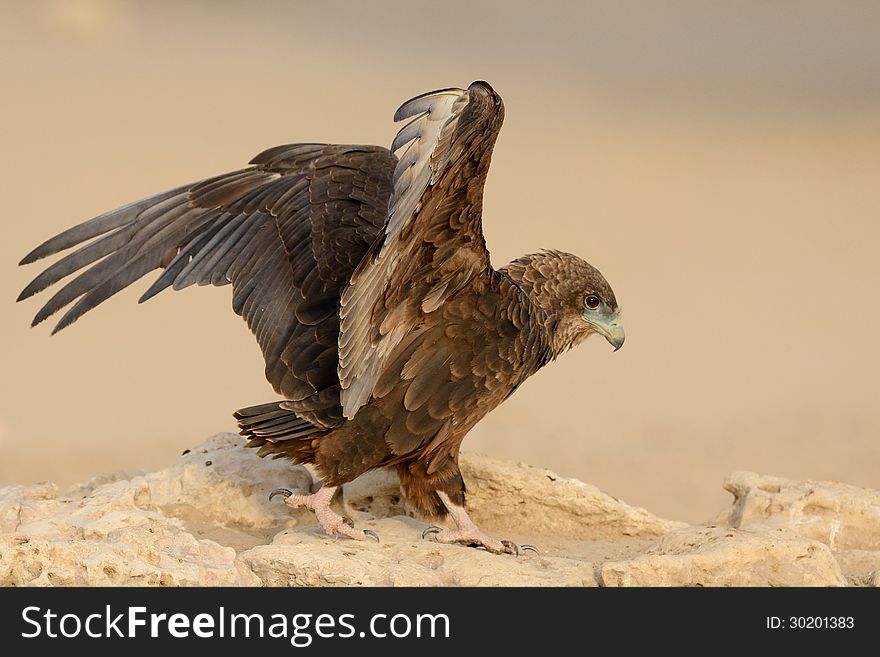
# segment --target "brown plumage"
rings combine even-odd
[[[265,356],[267,379],[284,399],[236,411],[240,427],[258,453],[313,464],[327,487],[338,486],[373,468],[396,466],[407,502],[426,518],[451,513],[461,529],[465,488],[458,466],[459,445],[469,430],[539,368],[596,331],[618,348],[623,341],[617,302],[609,285],[595,268],[573,255],[551,250],[525,256],[498,270],[492,269],[481,226],[483,186],[504,113],[500,97],[483,81],[466,89],[444,89],[411,99],[396,112],[395,121],[407,120],[391,147],[297,144],[272,148],[255,157],[248,168],[174,189],[110,212],[61,233],[25,256],[22,264],[86,243],[45,270],[21,293],[20,301],[79,271],[36,315],[34,325],[72,303],[57,325],[55,332],[155,268],[165,269],[141,301],[168,287],[233,284],[233,309],[247,321]],[[470,525],[450,539],[498,548]]]

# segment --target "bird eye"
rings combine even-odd
[[[585,306],[589,309],[594,309],[598,308],[601,302],[598,296],[594,295],[588,295],[585,299]]]

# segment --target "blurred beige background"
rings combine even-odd
[[[74,223],[170,186],[237,168],[266,146],[301,141],[390,143],[395,131],[390,116],[401,101],[427,90],[486,78],[503,95],[508,110],[486,193],[485,230],[496,265],[544,246],[580,253],[607,274],[624,309],[629,340],[617,354],[597,338],[545,369],[475,429],[464,447],[556,469],[668,517],[705,520],[727,501],[720,482],[734,468],[792,477],[829,478],[880,488],[880,262],[880,4],[873,2],[370,2],[124,2],[72,0],[3,4],[0,10],[3,239],[0,245],[2,376],[0,380],[0,485],[50,479],[66,485],[106,469],[157,467],[214,432],[233,429],[232,409],[273,399],[256,343],[229,307],[230,287],[167,293],[140,307],[135,302],[150,282],[145,279],[55,337],[28,325],[43,297],[14,305],[16,294],[40,269],[15,265],[34,245]]]

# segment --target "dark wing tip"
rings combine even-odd
[[[43,253],[47,243],[44,243],[34,249],[23,258],[21,260],[18,264],[20,266],[31,264],[49,255],[48,253]]]
[[[85,298],[81,300],[68,310],[51,331],[51,335],[54,335],[63,329],[69,326],[79,319],[83,314],[94,307],[94,304],[90,305],[84,303]]]
[[[31,322],[30,326],[33,328],[39,325],[54,313],[46,312],[45,306],[35,315]]]
[[[16,303],[24,300],[29,298],[38,292],[36,291],[38,290],[32,289],[33,283],[30,283],[26,288],[21,291],[16,299]]]
[[[177,273],[179,273],[181,267],[177,266],[170,273],[174,275],[167,276],[163,273],[139,298],[137,302],[139,305],[149,300],[168,287],[171,286]],[[165,271],[168,272],[170,267]]]
[[[48,305],[43,306],[34,317],[31,323],[31,327],[35,327],[57,312],[58,309],[49,309],[49,303]],[[57,331],[53,331],[53,335],[54,333]]]
[[[66,316],[52,328],[50,335],[53,336],[65,328],[66,328],[75,322],[78,316],[70,318]]]

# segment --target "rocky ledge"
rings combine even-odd
[[[607,495],[593,486],[539,468],[503,462],[474,454],[462,454],[462,467],[469,491],[468,504],[475,520],[496,536],[539,545],[541,554],[493,555],[477,549],[438,544],[420,538],[425,524],[407,515],[394,474],[375,471],[344,487],[335,504],[362,527],[377,531],[383,542],[339,540],[324,535],[308,512],[267,500],[270,490],[280,487],[309,487],[313,480],[305,468],[259,458],[233,434],[221,434],[186,452],[172,467],[152,473],[122,472],[101,475],[62,493],[51,483],[0,488],[0,585],[254,585],[283,586],[366,585],[684,586],[835,586],[880,584],[880,492],[829,482],[795,481],[743,472],[733,473],[723,485],[735,498],[712,522],[697,526],[666,520]]]

